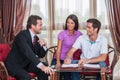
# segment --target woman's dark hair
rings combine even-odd
[[[101,22],[98,20],[94,18],[90,18],[92,19],[88,19],[87,22],[92,23],[93,28],[98,28],[97,33],[98,33],[101,27]]]
[[[37,25],[37,20],[42,20],[42,18],[36,15],[32,15],[30,16],[29,17],[27,23],[27,29],[31,28],[32,23],[33,25]]]
[[[77,16],[73,14],[72,14],[68,16],[66,20],[65,26],[65,30],[67,30],[67,21],[68,19],[72,19],[74,21],[75,25],[74,30],[78,30],[79,24]]]

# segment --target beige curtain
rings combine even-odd
[[[28,18],[29,15],[30,15],[30,9],[31,9],[31,0],[16,0],[16,4],[15,5],[16,5],[16,12],[15,15],[17,16],[15,18],[14,36],[16,36],[25,26],[23,26],[23,22],[25,21],[26,22],[25,20],[26,20],[26,18]],[[25,19],[25,20],[24,20]]]
[[[1,18],[2,11],[1,13],[2,7],[1,0],[0,1],[0,36],[1,34],[2,23],[2,16]],[[1,40],[1,36],[0,39]],[[0,41],[0,42],[1,42],[2,41]]]
[[[1,0],[0,1],[0,19],[1,17],[1,9],[2,7]]]
[[[16,36],[20,31],[23,27],[23,22],[26,17],[26,12],[27,13],[28,13],[27,15],[29,15],[29,12],[31,4],[31,0],[3,0],[1,1],[2,7],[2,27],[0,31],[0,43],[7,43],[11,44],[14,38],[14,36]]]
[[[116,53],[114,57],[114,61],[113,66],[114,67],[118,60],[120,55],[120,0],[106,0],[106,3],[108,15],[109,17],[108,16],[109,20],[108,18],[110,26],[110,31],[112,36],[113,42],[115,49]]]
[[[110,29],[113,41],[115,49],[118,55],[120,56],[120,0],[106,0],[107,9],[109,17],[108,16],[109,19]]]
[[[2,7],[1,0],[0,0],[0,30],[2,26],[1,25],[2,25],[1,22],[2,22],[1,19],[1,11]]]
[[[120,55],[120,0],[107,0],[107,8],[109,16],[110,30],[111,31],[114,43],[114,45],[118,55]]]

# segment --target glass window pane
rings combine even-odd
[[[107,12],[105,2],[105,0],[97,0],[97,18],[101,21],[102,25],[101,28],[103,29],[100,30],[100,34],[104,35],[107,39],[109,44],[113,45],[112,44],[112,41],[109,29],[109,28],[108,24],[109,26]]]
[[[63,29],[64,27],[63,28],[66,18],[69,16],[67,15],[73,14],[77,15],[80,23],[86,22],[86,20],[90,17],[89,4],[89,0],[55,0],[55,29]]]
[[[42,17],[43,23],[43,29],[47,29],[48,23],[48,0],[32,0],[31,13],[29,14],[33,15],[37,15],[41,17]]]
[[[106,9],[105,0],[97,0],[97,17],[102,23],[102,28],[107,29],[108,29],[108,25],[107,27],[108,23],[107,10]]]

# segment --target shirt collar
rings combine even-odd
[[[35,35],[29,28],[29,31],[31,36],[32,42],[33,40]]]
[[[99,34],[96,40],[96,42],[98,42],[102,39],[101,38]]]
[[[66,31],[67,35],[70,35],[69,31],[67,29]],[[74,35],[78,34],[77,33],[76,29],[75,31],[74,29]]]
[[[91,42],[88,36],[86,34],[86,38],[89,42],[93,43],[99,42],[100,40],[100,35],[98,35],[97,39],[93,42]]]

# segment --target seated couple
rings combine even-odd
[[[88,19],[86,25],[86,29],[87,33],[86,35],[82,35],[82,33],[78,31],[78,23],[79,25],[78,18],[74,15],[70,15],[66,20],[65,26],[65,30],[59,33],[58,38],[58,42],[56,54],[56,57],[53,59],[51,64],[54,65],[56,65],[56,67],[60,67],[61,65],[61,64],[65,63],[66,64],[75,63],[80,65],[86,63],[99,63],[102,68],[102,66],[105,67],[106,65],[106,63],[104,62],[106,59],[108,51],[108,48],[107,43],[108,45],[106,38],[101,35],[98,34],[101,26],[101,22],[98,20],[94,18]],[[65,73],[61,73],[60,78],[60,80],[62,80],[62,77],[64,77],[64,80],[80,80],[80,73],[76,72],[63,72]],[[80,57],[82,59],[78,60],[72,60],[73,58],[73,54],[77,49],[81,49],[82,53]],[[71,77],[68,76],[72,75],[71,76]],[[98,80],[100,79],[99,77]]]

